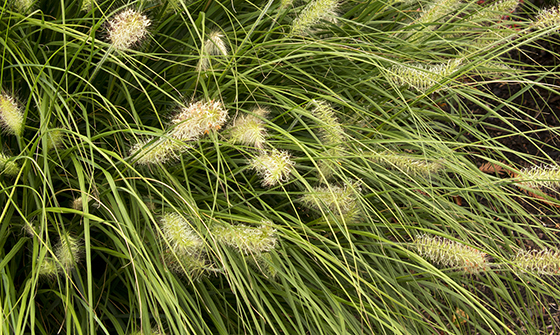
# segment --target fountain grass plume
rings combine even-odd
[[[23,133],[24,125],[24,117],[22,109],[16,99],[11,95],[5,92],[0,92],[0,124],[6,133],[19,136]]]
[[[171,121],[172,128],[170,132],[170,136],[178,140],[185,141],[193,141],[198,139],[205,134],[219,130],[223,127],[227,120],[228,116],[228,112],[219,100],[211,100],[207,101],[198,101],[190,103],[187,107],[181,108]]]
[[[266,109],[258,108],[253,111],[253,114],[247,114],[238,116],[229,128],[229,137],[232,143],[238,143],[243,145],[252,146],[258,149],[263,149],[266,142],[267,133],[263,119],[269,113]]]
[[[148,33],[147,27],[150,26],[151,22],[147,17],[140,12],[130,8],[121,11],[110,19],[107,24],[107,28],[108,38],[113,48],[120,50],[126,50],[139,43]]]
[[[251,227],[244,225],[222,225],[213,227],[211,231],[219,243],[229,246],[234,248],[244,255],[259,254],[273,250],[277,244],[277,238],[275,234],[276,230],[272,226],[272,222],[268,221],[263,221],[261,227]]]
[[[262,153],[250,162],[250,167],[255,170],[262,178],[262,185],[266,187],[273,186],[286,182],[290,179],[290,175],[295,164],[291,159],[290,154],[286,151],[281,151],[273,148],[272,150]]]

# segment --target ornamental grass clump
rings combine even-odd
[[[513,267],[513,271],[519,271],[523,273],[527,273],[539,275],[547,275],[554,276],[560,274],[560,251],[546,248],[548,249],[536,250],[522,250],[510,261]]]
[[[489,263],[487,254],[479,250],[461,243],[437,236],[432,236],[424,234],[415,237],[411,243],[411,247],[422,257],[440,266],[459,269],[469,274],[477,274],[485,271],[489,269]]]
[[[138,43],[147,36],[148,32],[147,28],[151,25],[151,20],[147,18],[143,13],[133,9],[129,8],[121,11],[110,19],[107,24],[107,31],[108,39],[112,46],[114,48],[118,50],[125,50],[129,49],[134,45]]]

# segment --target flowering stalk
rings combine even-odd
[[[520,182],[520,185],[535,189],[541,189],[545,188],[552,189],[556,189],[560,188],[560,167],[556,165],[551,165],[549,166],[535,166],[530,168],[526,168],[520,171],[519,176],[524,180]]]
[[[344,135],[345,135],[344,131],[335,114],[334,110],[327,102],[319,100],[313,100],[312,103],[314,107],[311,111],[312,115],[316,117],[316,122],[319,127],[319,136],[324,145],[329,146],[336,146],[341,144],[345,139]]]
[[[494,21],[499,20],[501,15],[508,13],[513,13],[519,5],[519,0],[499,0],[501,1],[496,1],[491,4],[487,6],[481,7],[477,13],[471,16],[470,22],[476,22],[481,20],[490,21]]]
[[[560,275],[560,253],[558,250],[544,249],[539,251],[534,250],[526,251],[520,251],[512,261],[512,263],[515,267],[523,272],[539,274],[540,275]]]
[[[427,65],[418,64],[413,66],[397,65],[391,67],[388,72],[391,77],[387,78],[396,85],[401,86],[407,85],[421,92],[426,92],[431,88],[442,83],[453,75],[458,69],[462,62],[459,58],[454,60],[450,60],[446,63],[442,63],[433,65]],[[444,88],[442,87],[438,87],[437,90]]]
[[[262,119],[269,113],[266,109],[258,108],[253,111],[254,116],[249,114],[237,117],[231,127],[229,127],[229,136],[232,143],[239,143],[244,145],[253,146],[258,149],[263,149],[266,141],[267,134],[264,121]]]
[[[4,174],[7,176],[12,177],[17,176],[18,172],[19,174],[20,169],[18,165],[15,161],[11,160],[10,157],[5,154],[0,152],[0,173]]]
[[[271,227],[272,222],[264,221],[260,227],[250,227],[243,225],[237,225],[217,226],[212,229],[212,234],[216,237],[217,241],[223,244],[234,248],[246,255],[255,254],[259,254],[273,250],[277,243],[277,238],[275,235],[275,229]]]
[[[0,123],[5,132],[15,135],[21,135],[23,132],[24,123],[23,116],[24,118],[21,108],[17,102],[14,97],[4,92],[0,92]]]
[[[39,275],[43,277],[49,278],[53,278],[57,276],[59,272],[59,268],[57,264],[53,259],[49,257],[45,257],[39,267],[38,270]]]
[[[292,169],[295,164],[290,158],[290,154],[285,151],[281,151],[274,149],[268,152],[265,152],[253,159],[250,163],[251,168],[255,169],[262,178],[262,186],[274,186],[280,183],[286,182],[289,180]]]
[[[476,274],[486,270],[490,267],[487,258],[487,254],[476,249],[451,240],[439,237],[423,234],[415,237],[412,243],[412,247],[418,252],[420,256],[442,266],[449,267],[455,267],[460,268],[470,274]]]
[[[109,20],[107,25],[108,33],[108,39],[113,47],[118,50],[125,50],[130,48],[135,44],[139,43],[148,33],[147,28],[152,22],[143,14],[131,8],[121,11]]]
[[[322,20],[327,20],[331,22],[336,22],[336,10],[339,4],[337,0],[313,0],[306,6],[297,18],[293,21],[290,36],[301,36],[308,35],[311,31],[312,27]]]
[[[212,131],[216,131],[222,128],[228,117],[228,113],[221,102],[217,100],[211,100],[207,102],[203,101],[192,102],[188,107],[183,107],[171,121],[171,125],[175,127],[170,131],[170,136],[181,141],[193,141],[199,139],[202,135],[207,134]]]

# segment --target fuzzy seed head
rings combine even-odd
[[[489,5],[480,8],[478,13],[472,16],[470,20],[472,22],[476,22],[480,20],[495,21],[500,19],[501,15],[512,13],[516,10],[520,2],[519,0],[503,0],[501,1],[496,1]]]
[[[82,3],[82,5],[80,11],[88,12],[92,10],[94,6],[94,0],[83,0]]]
[[[61,267],[67,272],[75,268],[81,257],[81,251],[82,247],[78,239],[68,234],[61,235],[61,237],[59,242],[55,248],[55,254],[59,262]]]
[[[446,267],[456,267],[461,269],[470,274],[476,274],[489,269],[489,264],[487,258],[487,254],[469,246],[443,238],[424,234],[415,237],[412,243],[412,247],[417,251],[420,256],[436,264]]]
[[[461,2],[457,0],[437,0],[430,5],[414,23],[433,23],[438,21],[441,17],[446,15],[452,12],[459,6]]]
[[[533,23],[533,27],[538,30],[547,30],[552,28],[552,32],[557,32],[560,28],[560,6],[556,7],[552,7],[547,9],[540,10],[535,19]]]
[[[246,255],[253,254],[259,254],[273,250],[276,246],[277,242],[277,238],[275,234],[276,230],[271,227],[271,222],[264,221],[262,226],[258,227],[250,227],[243,225],[216,226],[212,231],[213,234],[219,242],[236,249],[240,252]]]
[[[163,237],[169,245],[172,251],[181,253],[181,255],[190,254],[198,254],[204,243],[198,235],[192,228],[189,222],[184,219],[179,213],[165,213],[161,219],[161,228]]]
[[[388,79],[397,86],[402,86],[407,85],[420,92],[425,92],[436,85],[438,91],[446,86],[439,86],[454,74],[458,69],[462,63],[462,60],[455,59],[457,60],[451,60],[446,63],[442,63],[433,65],[427,65],[417,64],[412,66],[398,65],[391,67],[388,71],[391,77]]]
[[[21,13],[25,13],[29,11],[29,9],[33,6],[34,2],[34,0],[15,0],[13,3],[14,6],[17,11]]]
[[[198,139],[204,134],[221,129],[226,122],[228,117],[228,113],[221,102],[217,100],[210,100],[209,102],[199,101],[192,103],[187,107],[181,108],[179,112],[171,121],[171,125],[174,126],[170,134],[174,138],[181,141],[193,141]]]
[[[21,108],[17,102],[14,97],[4,92],[0,93],[0,123],[5,132],[10,134],[17,135],[21,135],[23,131],[24,122],[23,117],[24,117]]]
[[[276,277],[278,271],[272,264],[273,260],[270,252],[266,252],[264,253],[247,255],[245,258],[250,265],[254,268],[258,270],[265,276],[270,279]]]
[[[560,275],[560,253],[558,250],[544,249],[539,251],[534,250],[524,251],[520,251],[512,261],[513,265],[522,272],[531,273],[542,275]]]
[[[169,270],[177,274],[184,275],[194,280],[201,278],[205,274],[215,272],[220,272],[220,270],[214,267],[203,252],[201,251],[197,253],[193,252],[195,250],[187,251],[189,252],[179,250],[173,251],[170,249],[165,249],[163,257],[163,261]]]
[[[306,207],[314,209],[318,211],[325,211],[325,210],[342,215],[355,212],[359,210],[357,196],[362,191],[357,183],[349,185],[345,185],[344,187],[334,185],[330,185],[326,187],[317,187],[313,188],[312,193],[302,196],[300,200]]]
[[[130,150],[130,156],[134,156],[134,164],[145,165],[163,164],[173,160],[178,160],[181,154],[188,150],[190,146],[180,141],[163,137],[154,141],[153,139],[148,139],[132,146]]]
[[[110,20],[108,22],[108,38],[113,47],[118,50],[125,50],[141,41],[148,33],[147,28],[152,22],[143,14],[131,8],[124,10],[117,14]]]
[[[556,189],[560,188],[560,167],[556,165],[551,165],[547,166],[535,166],[521,170],[519,175],[524,179],[520,184],[520,185],[535,189]]]
[[[319,128],[319,135],[323,145],[330,146],[334,146],[339,145],[345,141],[345,133],[335,114],[335,111],[327,102],[318,100],[313,100],[312,103],[315,107],[310,112],[317,118],[316,122]]]
[[[306,6],[297,18],[293,21],[290,36],[304,36],[310,34],[314,25],[318,23],[322,20],[333,22],[336,22],[336,10],[339,4],[337,0],[313,0]]]
[[[65,135],[64,135],[63,131],[59,129],[54,129],[56,130],[49,131],[46,136],[47,136],[47,150],[58,149],[62,147],[64,140]]]
[[[236,118],[236,119],[230,129],[229,135],[232,143],[239,143],[244,145],[253,146],[258,149],[263,149],[266,141],[267,132],[266,131],[265,125],[262,119],[255,115],[244,115]],[[264,117],[268,112],[267,112],[262,116]]]
[[[286,182],[289,180],[292,169],[295,164],[290,158],[289,152],[273,149],[272,151],[263,153],[252,160],[250,164],[251,168],[255,169],[262,178],[262,185],[266,187],[270,186],[274,186],[280,183]]]
[[[38,270],[40,276],[48,278],[53,278],[57,276],[59,272],[59,268],[57,264],[53,259],[45,257]]]
[[[10,159],[12,157],[10,157],[5,154],[0,152],[0,173],[5,175],[9,177],[13,177],[17,176],[20,170],[19,166],[18,165],[15,161]]]
[[[439,173],[444,168],[439,161],[429,161],[425,159],[420,159],[407,155],[389,151],[384,151],[386,152],[379,153],[371,159],[375,162],[384,166],[384,167],[401,171],[410,176],[420,176],[427,177]]]
[[[209,35],[204,44],[200,60],[197,67],[197,71],[206,71],[210,66],[210,56],[228,56],[228,49],[224,41],[224,36],[221,32],[217,31],[212,31]]]

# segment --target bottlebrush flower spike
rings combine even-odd
[[[4,92],[0,92],[0,123],[6,133],[20,136],[23,132],[24,122],[23,118],[24,118],[21,108],[17,102],[14,97]]]
[[[489,264],[487,258],[487,254],[469,246],[440,237],[430,236],[424,234],[415,237],[412,243],[412,247],[418,252],[420,256],[425,258],[434,263],[447,267],[456,267],[461,269],[470,274],[476,274],[489,269]]]
[[[199,71],[206,71],[210,66],[210,56],[228,56],[228,49],[224,41],[224,36],[221,32],[217,31],[212,31],[209,35],[204,44],[201,57],[198,64],[197,69]]]
[[[267,221],[263,221],[263,225],[259,227],[250,227],[243,225],[239,225],[217,226],[212,229],[212,234],[216,237],[217,241],[233,248],[246,255],[255,254],[259,254],[273,250],[277,243],[277,239],[275,235],[275,229],[271,227],[271,222]]]
[[[108,21],[108,39],[114,48],[120,50],[126,50],[143,39],[148,33],[147,28],[152,22],[143,14],[133,9],[128,8],[120,12]]]
[[[163,164],[169,161],[179,159],[180,155],[189,149],[190,146],[180,141],[168,138],[161,138],[154,141],[153,139],[148,139],[132,146],[129,155],[135,159],[134,163],[137,164],[144,165]]]
[[[319,187],[313,188],[312,192],[301,197],[300,201],[307,207],[320,211],[328,210],[336,214],[345,215],[345,214],[354,213],[359,211],[359,205],[356,194],[362,192],[357,182],[343,187],[332,185],[325,187]]]
[[[317,118],[316,122],[319,127],[319,136],[324,145],[329,146],[337,146],[344,142],[345,138],[344,130],[336,117],[334,109],[327,102],[320,100],[313,100],[311,104],[315,107],[311,111],[312,115]]]
[[[551,7],[547,9],[540,10],[535,19],[533,23],[533,28],[541,30],[545,30],[553,28],[552,32],[557,32],[560,28],[560,5],[555,7]]]
[[[65,135],[62,130],[58,129],[54,129],[54,130],[49,131],[46,136],[47,136],[47,150],[57,149],[61,148],[64,142],[64,139]]]
[[[313,0],[306,6],[297,18],[293,21],[290,36],[305,36],[312,32],[312,27],[322,20],[326,20],[332,22],[336,22],[336,10],[339,4],[337,0]]]
[[[500,1],[496,1],[489,5],[488,6],[480,7],[478,13],[474,14],[470,19],[471,22],[476,22],[482,20],[490,21],[494,21],[499,20],[501,15],[512,13],[516,10],[520,2],[519,0],[502,0]]]
[[[94,6],[95,3],[93,2],[96,0],[83,0],[82,3],[82,5],[80,11],[83,11],[88,12],[92,10]]]
[[[59,242],[55,248],[55,254],[57,258],[60,263],[61,268],[67,272],[71,270],[76,266],[80,259],[81,255],[81,246],[78,239],[68,234],[63,234],[60,238]]]
[[[20,169],[18,165],[15,161],[11,160],[10,157],[0,152],[0,173],[4,174],[7,176],[12,177],[17,176],[18,172],[19,173]]]
[[[228,113],[221,102],[217,100],[211,100],[207,102],[203,101],[192,102],[188,107],[181,108],[179,112],[171,121],[171,125],[175,127],[170,132],[171,137],[183,141],[191,141],[199,139],[203,135],[212,131],[216,131],[222,128],[228,117]]]
[[[385,151],[377,154],[371,158],[372,160],[379,164],[383,165],[384,167],[399,170],[408,175],[417,176],[422,176],[426,177],[440,172],[444,168],[439,161],[429,161],[425,159],[420,159],[407,155],[389,151]]]
[[[417,64],[412,66],[398,65],[392,66],[388,71],[390,76],[388,79],[396,85],[399,86],[407,85],[421,92],[425,92],[437,85],[441,85],[444,81],[449,79],[458,69],[463,62],[459,58],[454,60],[450,60],[446,63],[431,65],[427,65]],[[442,87],[438,87],[437,90],[444,88]]]
[[[52,258],[46,257],[45,257],[39,267],[39,268],[38,272],[40,276],[49,278],[53,278],[57,276],[59,272],[59,268],[57,264]]]
[[[251,168],[255,169],[259,175],[263,178],[262,183],[263,186],[274,186],[280,183],[288,181],[293,167],[295,164],[290,158],[289,152],[274,149],[268,152],[265,152],[252,160],[250,164]]]
[[[262,120],[269,112],[261,107],[253,111],[254,116],[249,114],[237,117],[231,127],[229,127],[229,136],[232,143],[239,143],[244,145],[253,146],[258,149],[263,149],[266,139],[267,134],[264,121]]]
[[[540,275],[560,275],[560,253],[558,250],[544,249],[539,251],[534,250],[526,251],[520,251],[512,261],[512,263],[515,267],[523,272],[539,274]]]
[[[520,171],[519,176],[523,179],[520,183],[521,186],[525,186],[530,188],[539,189],[545,188],[552,189],[556,189],[560,188],[560,167],[556,165],[552,165],[548,166],[536,166],[529,168],[524,169]]]
[[[33,0],[15,0],[13,3],[14,6],[17,11],[21,13],[26,13],[33,5],[35,1]]]
[[[182,254],[198,254],[204,242],[192,228],[189,222],[184,219],[179,213],[165,213],[161,219],[161,225],[162,235],[174,252],[179,252]]]

